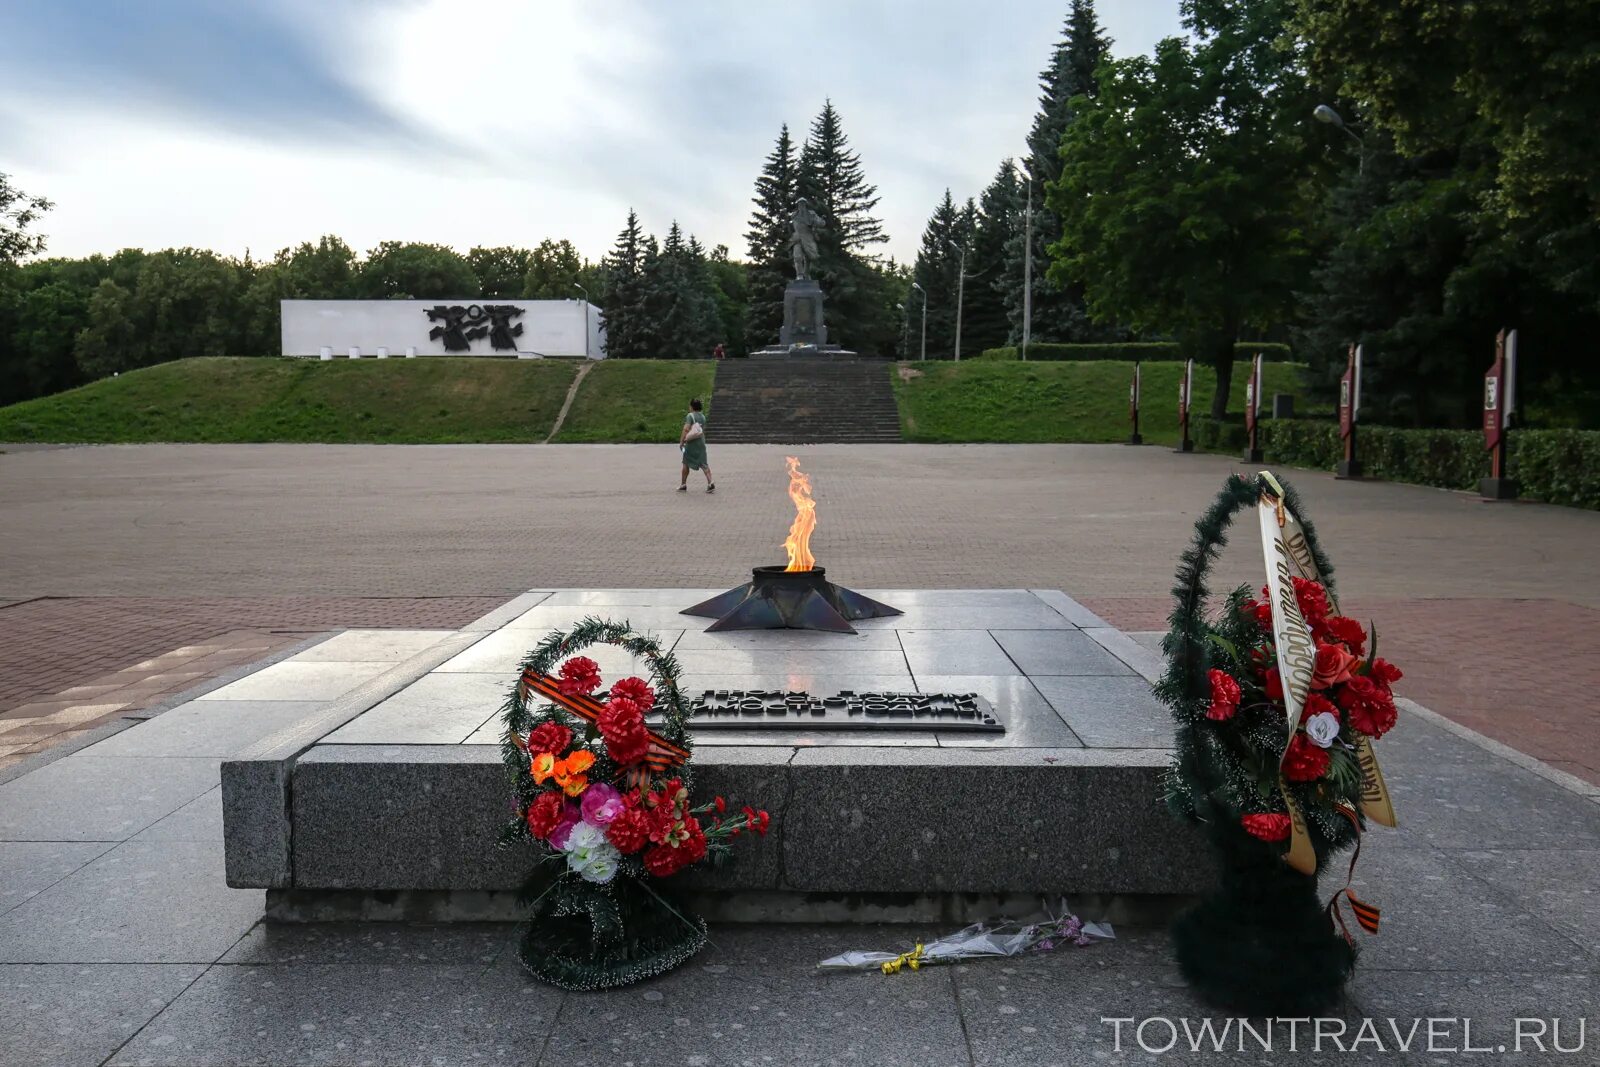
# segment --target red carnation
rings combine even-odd
[[[1339,706],[1348,711],[1358,704],[1376,700],[1381,693],[1380,686],[1369,676],[1357,675],[1347,680],[1336,692],[1335,699]]]
[[[1316,627],[1328,618],[1330,607],[1324,587],[1318,582],[1294,576],[1292,580],[1294,586],[1297,604],[1303,617],[1309,626]]]
[[[648,842],[648,834],[649,820],[645,812],[635,807],[629,807],[617,816],[607,828],[606,835],[611,844],[624,854],[632,854],[641,850]]]
[[[1373,658],[1370,669],[1370,676],[1384,685],[1391,685],[1403,677],[1402,672],[1392,664],[1381,658]]]
[[[550,721],[541,724],[530,733],[527,744],[530,755],[536,755],[549,752],[559,756],[564,753],[571,743],[573,735],[571,729],[564,725]]]
[[[605,741],[608,753],[618,765],[627,766],[642,760],[648,751],[649,739],[640,705],[625,697],[612,697],[598,718],[598,729]]]
[[[545,791],[528,808],[526,819],[531,833],[540,840],[546,840],[561,821],[565,811],[564,795],[557,791]]]
[[[1304,734],[1297,731],[1291,738],[1283,764],[1284,775],[1290,782],[1311,782],[1320,779],[1326,772],[1330,763],[1329,753],[1312,742]]]
[[[1349,679],[1358,662],[1357,658],[1340,644],[1319,644],[1317,648],[1310,685],[1311,689],[1323,689],[1336,685]]]
[[[766,835],[770,822],[770,814],[764,809],[757,813],[757,817],[752,823],[753,828],[762,836]]]
[[[1275,666],[1267,669],[1264,676],[1264,689],[1269,700],[1280,701],[1284,699],[1284,691],[1280,673],[1278,668]]]
[[[613,699],[622,698],[629,699],[647,711],[653,706],[655,701],[655,692],[645,681],[637,677],[630,677],[618,681],[611,687],[610,694]]]
[[[643,862],[648,873],[654,877],[665,878],[677,873],[685,865],[683,850],[664,845],[655,845],[644,854]]]
[[[694,817],[690,816],[684,820],[685,837],[678,847],[684,854],[682,865],[687,866],[704,858],[707,850],[707,842],[703,831],[699,823]]]
[[[591,694],[602,684],[598,663],[586,657],[578,656],[567,660],[561,667],[559,671],[560,682],[559,687],[562,693],[569,696]]]
[[[1347,616],[1333,616],[1326,620],[1326,630],[1329,636],[1342,643],[1358,656],[1364,652],[1366,641],[1366,633],[1359,622]]]
[[[1375,739],[1380,738],[1394,726],[1397,720],[1397,711],[1391,697],[1385,692],[1380,691],[1377,697],[1371,700],[1364,700],[1351,705],[1348,711],[1349,721],[1352,728]]]
[[[1241,697],[1240,687],[1232,677],[1219,669],[1210,669],[1209,674],[1211,689],[1211,702],[1206,714],[1211,720],[1222,721],[1232,718],[1236,711]]]
[[[1241,823],[1246,831],[1263,841],[1274,842],[1286,840],[1289,836],[1291,827],[1291,819],[1287,814],[1271,813],[1246,815],[1241,818]]]

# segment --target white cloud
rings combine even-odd
[[[96,90],[92,80],[68,92],[0,88],[0,119],[15,118],[0,144],[18,186],[58,201],[45,227],[56,255],[188,244],[262,257],[283,246],[334,232],[362,250],[384,239],[437,241],[465,249],[475,244],[533,244],[545,237],[570,238],[591,259],[607,250],[630,205],[657,234],[675,219],[709,245],[724,243],[741,254],[752,183],[783,121],[798,139],[829,96],[882,199],[890,255],[913,257],[925,219],[947,185],[959,200],[979,194],[1004,156],[1019,154],[1036,105],[1037,77],[1059,35],[1066,2],[875,4],[822,0],[800,9],[769,4],[526,3],[509,0],[428,0],[400,5],[345,6],[301,25],[316,36],[306,50],[328,65],[328,83],[346,86],[412,134],[347,140],[325,128],[297,136],[292,120],[275,129],[203,119],[171,101]],[[1144,50],[1178,26],[1174,0],[1127,0],[1101,6],[1119,55]]]

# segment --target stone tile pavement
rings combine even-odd
[[[0,769],[122,717],[132,717],[220,674],[263,659],[279,649],[325,631],[353,627],[460,626],[500,604],[500,597],[368,598],[353,597],[175,598],[84,597],[31,599],[0,608]]]
[[[719,926],[709,949],[680,971],[635,987],[601,994],[565,994],[533,983],[514,959],[515,927],[489,924],[263,924],[261,894],[223,884],[218,764],[322,705],[258,699],[242,686],[164,713],[0,787],[0,1066],[70,1065],[593,1064],[896,1064],[1015,1065],[1106,1063],[1442,1063],[1469,1038],[1489,1050],[1514,1040],[1518,1018],[1541,1020],[1549,1047],[1558,1018],[1565,1048],[1578,1048],[1577,1020],[1593,1022],[1600,998],[1600,805],[1474,744],[1410,709],[1382,748],[1403,829],[1371,835],[1355,878],[1362,896],[1385,909],[1381,935],[1364,940],[1360,969],[1347,1001],[1322,1027],[1348,1045],[1363,1019],[1373,1018],[1386,1047],[1345,1054],[1331,1036],[1311,1052],[1312,1031],[1270,1027],[1275,1053],[1190,1051],[1182,1026],[1226,1025],[1184,989],[1161,930],[1122,928],[1116,941],[1044,956],[886,975],[819,973],[819,960],[850,949],[902,949],[939,931],[935,926]],[[296,661],[360,678],[431,639],[429,634],[372,633],[334,640]],[[1586,1026],[1581,1053],[1480,1058],[1483,1063],[1596,1063],[1594,1026]],[[1438,1019],[1431,1054],[1424,1037],[1400,1052],[1386,1020],[1394,1018],[1404,1038],[1414,1019]],[[1125,1019],[1121,1046],[1111,1018]]]

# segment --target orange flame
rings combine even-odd
[[[815,503],[811,495],[811,485],[809,477],[799,471],[799,460],[795,457],[785,457],[790,481],[788,493],[796,508],[796,516],[784,544],[790,559],[785,571],[808,571],[814,569],[815,561],[809,547],[809,541],[816,524]]]

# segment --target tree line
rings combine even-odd
[[[1496,330],[1520,329],[1523,415],[1545,425],[1593,425],[1600,416],[1600,136],[1589,116],[1600,95],[1588,51],[1600,36],[1600,5],[1581,0],[1457,4],[1456,0],[1180,0],[1184,35],[1161,40],[1149,54],[1116,59],[1091,0],[1073,0],[1040,79],[1040,96],[1021,158],[1001,160],[988,187],[962,199],[947,189],[932,210],[913,264],[886,259],[877,193],[830,100],[798,141],[784,124],[757,175],[742,260],[720,245],[709,250],[674,222],[659,241],[631,210],[611,252],[587,264],[568,241],[545,240],[536,249],[476,248],[463,255],[442,246],[388,242],[360,257],[334,236],[281,251],[266,263],[186,249],[45,260],[36,228],[48,202],[0,185],[0,403],[51,392],[106,373],[188,355],[277,352],[277,300],[286,297],[575,297],[580,285],[605,312],[612,356],[700,357],[720,343],[737,353],[777,341],[790,265],[790,216],[802,195],[823,220],[814,272],[824,289],[830,338],[867,355],[916,357],[926,308],[928,356],[953,355],[959,301],[962,354],[1021,341],[1026,324],[1033,342],[1172,340],[1218,375],[1215,416],[1224,414],[1235,341],[1288,341],[1313,368],[1322,398],[1332,397],[1348,343],[1364,345],[1364,412],[1395,425],[1470,425]]]
[[[929,348],[950,349],[959,245],[967,249],[965,348],[990,343],[1004,327],[1009,344],[1020,341],[1026,198],[1032,191],[1033,341],[1174,340],[1218,374],[1215,415],[1223,414],[1236,340],[1287,340],[1312,367],[1321,397],[1332,398],[1349,343],[1363,344],[1363,413],[1396,425],[1471,425],[1497,329],[1519,329],[1524,417],[1551,426],[1600,426],[1600,134],[1591,116],[1600,99],[1591,52],[1600,35],[1600,4],[1579,0],[1462,4],[1454,0],[1181,0],[1184,35],[1161,40],[1150,55],[1114,59],[1091,0],[1073,0],[1061,38],[1040,78],[1042,94],[1023,160],[1005,162],[980,199],[958,207],[948,192],[930,217],[914,275],[930,291]]]

